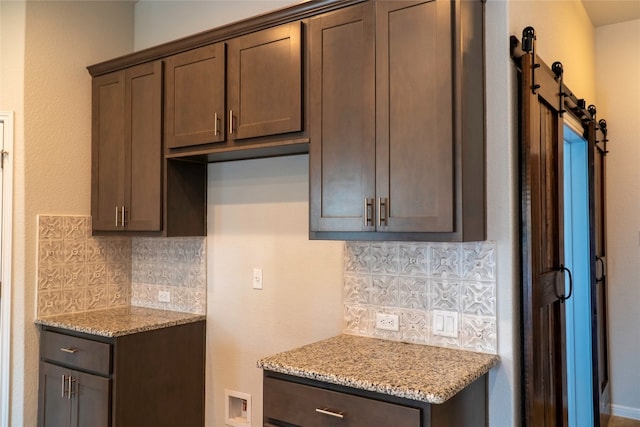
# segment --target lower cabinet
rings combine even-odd
[[[486,375],[477,380],[443,404],[432,404],[371,392],[265,371],[263,387],[263,395],[264,427],[335,427],[339,426],[358,427],[441,427],[486,426]]]
[[[110,379],[69,369],[45,362],[40,362],[41,410],[41,425],[52,426],[78,426],[109,427]]]
[[[38,427],[202,427],[204,423],[204,403],[205,323],[201,321],[187,324],[131,334],[113,338],[108,338],[45,326],[41,330]]]

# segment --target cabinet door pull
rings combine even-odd
[[[64,398],[66,393],[66,389],[67,379],[66,375],[63,374],[61,377],[62,381],[61,382],[61,386],[62,392],[61,396]]]
[[[121,224],[124,228],[126,221],[126,217],[125,208],[126,207],[122,206],[121,215]]]
[[[218,135],[219,133],[219,129],[218,125],[219,121],[219,118],[217,113],[215,113],[214,116],[214,135]]]
[[[72,395],[77,394],[77,391],[74,392],[73,389],[73,385],[76,381],[72,376],[68,376],[67,378],[68,382],[68,399],[72,399]]]
[[[229,110],[229,134],[230,136],[233,132],[233,110]]]
[[[387,226],[388,224],[388,199],[386,198],[378,198],[378,226]]]
[[[342,412],[336,412],[332,411],[327,408],[319,409],[321,408],[316,408],[315,411],[322,414],[342,419],[344,418],[344,413]]]
[[[67,353],[72,354],[76,353],[78,350],[73,348],[66,348],[62,347],[64,348],[60,348],[60,351]]]
[[[365,227],[371,226],[375,225],[373,223],[373,219],[372,215],[374,199],[365,198],[364,201],[364,223]]]
[[[117,205],[115,208],[115,227],[118,227],[119,225],[119,208]]]

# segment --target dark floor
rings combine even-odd
[[[635,420],[618,417],[611,417],[607,427],[640,427],[640,422],[639,420]]]

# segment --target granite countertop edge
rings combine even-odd
[[[453,381],[449,373],[442,373],[443,387],[434,387],[432,383],[423,388],[412,385],[410,379],[404,383],[380,380],[375,374],[360,373],[356,375],[342,375],[338,372],[331,372],[327,369],[323,371],[305,367],[304,364],[283,363],[278,360],[280,356],[289,353],[293,353],[299,349],[295,349],[290,352],[284,352],[257,360],[257,367],[269,371],[353,388],[361,390],[368,391],[434,404],[442,404],[479,378],[487,373],[500,362],[499,355],[481,353],[467,352],[478,355],[487,360],[483,363],[477,363],[463,374],[457,373]],[[440,350],[457,352],[465,350],[440,348]],[[407,343],[396,342],[398,345]]]
[[[127,335],[191,323],[206,320],[206,315],[190,313],[139,307],[117,307],[119,308],[103,309],[77,313],[39,317],[33,322],[38,325],[59,328],[71,331],[110,338],[114,338]]]

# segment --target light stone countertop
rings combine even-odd
[[[59,315],[38,318],[34,320],[36,324],[49,326],[106,337],[115,337],[158,329],[173,326],[205,320],[206,316],[197,314],[130,306]]]
[[[276,372],[404,398],[436,404],[442,403],[485,374],[499,362],[499,356],[474,352],[348,335],[340,335],[335,337],[261,359],[257,363],[259,368]]]

